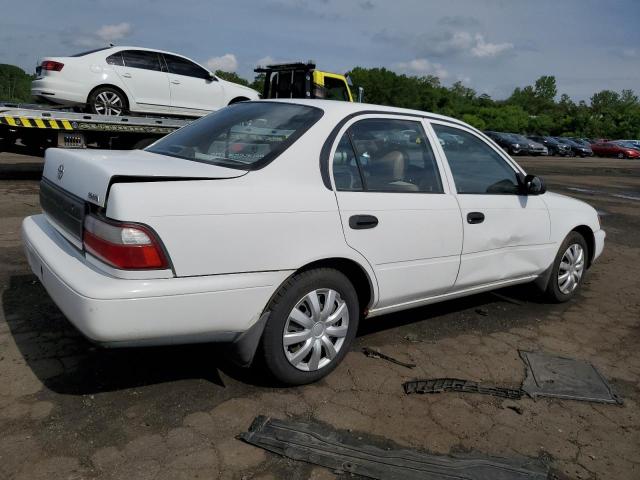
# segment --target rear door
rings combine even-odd
[[[176,113],[189,113],[198,112],[202,114],[219,109],[226,105],[224,91],[220,81],[208,71],[195,63],[185,58],[168,54],[163,54],[168,70],[172,110]]]
[[[123,65],[112,65],[125,85],[136,104],[147,107],[151,110],[163,109],[168,110],[170,106],[170,100],[169,81],[167,73],[163,70],[160,56],[157,52],[140,50],[124,50],[122,52]]]
[[[450,174],[456,189],[464,226],[464,240],[459,274],[455,286],[455,291],[501,281],[517,279],[540,274],[549,266],[555,254],[555,248],[550,239],[550,222],[547,208],[541,196],[521,194],[516,175],[519,171],[498,152],[493,146],[469,129],[433,120],[431,124],[440,141],[440,147],[447,161]],[[454,134],[459,140],[453,143],[447,139]]]
[[[400,304],[405,304],[448,291],[454,284],[458,270],[462,241],[462,224],[458,203],[440,174],[441,169],[421,120],[411,117],[368,115],[346,124],[335,147],[331,169],[346,242],[365,257],[373,267],[378,282],[380,295],[376,310]]]

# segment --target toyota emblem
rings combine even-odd
[[[64,165],[62,164],[60,164],[57,171],[58,171],[57,176],[58,180],[61,180],[64,174]]]

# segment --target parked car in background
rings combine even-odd
[[[173,53],[137,47],[109,47],[65,57],[45,57],[36,70],[36,79],[32,82],[31,93],[35,98],[62,105],[85,108],[93,114],[120,116],[129,113],[138,113],[189,116],[201,116],[233,103],[246,100],[257,100],[260,94],[252,89],[221,79],[204,67],[185,57]]]
[[[609,142],[605,142],[593,144],[591,147],[595,155],[606,157],[629,158],[631,159],[640,158],[640,149],[636,148],[633,143],[630,143],[622,141],[613,141]]]
[[[500,146],[511,155],[547,155],[547,148],[543,145],[527,138],[519,134],[502,132],[486,131],[484,133],[495,141]]]
[[[625,142],[629,144],[633,145],[634,148],[640,148],[640,140],[630,139],[625,139],[621,140],[618,141],[622,142]]]
[[[587,270],[603,250],[605,236],[595,209],[581,201],[546,191],[543,179],[527,173],[503,151],[474,128],[455,119],[408,109],[321,100],[241,102],[191,123],[144,149],[125,152],[47,149],[39,197],[45,214],[25,218],[21,233],[31,268],[68,319],[91,340],[116,346],[219,341],[232,343],[237,360],[246,365],[253,363],[263,366],[281,383],[302,384],[318,380],[334,369],[348,352],[361,319],[521,283],[536,282],[552,302],[567,301],[577,293]],[[444,148],[434,142],[444,136]]]
[[[523,154],[535,156],[543,155],[547,155],[548,151],[547,147],[543,144],[532,140],[524,136],[519,134],[512,133],[508,134],[517,141],[523,146],[521,153]]]
[[[569,156],[571,152],[570,146],[564,144],[559,142],[552,137],[546,136],[540,136],[534,135],[528,137],[529,139],[539,143],[547,147],[548,153],[546,154],[550,155]]]
[[[571,151],[571,156],[578,156],[582,157],[593,156],[594,152],[592,150],[590,144],[589,146],[582,144],[576,142],[568,138],[564,137],[554,137],[557,141],[566,145],[570,147]]]
[[[516,155],[520,154],[525,147],[523,143],[512,137],[512,135],[508,133],[497,132],[493,131],[484,131],[483,133],[486,135],[499,145],[503,150],[512,155]]]

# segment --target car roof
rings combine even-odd
[[[411,116],[427,117],[433,120],[440,120],[460,124],[472,129],[477,130],[473,127],[460,120],[455,118],[433,113],[419,110],[395,107],[373,104],[321,99],[270,99],[259,101],[264,102],[266,101],[271,102],[286,103],[311,106],[322,110],[333,115],[347,116],[354,114],[379,113],[404,114]]]

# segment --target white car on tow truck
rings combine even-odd
[[[95,114],[120,116],[129,113],[139,113],[163,115],[201,116],[236,102],[248,100],[257,100],[260,96],[255,90],[227,81],[190,59],[174,53],[138,47],[119,46],[103,48],[66,57],[45,57],[36,69],[37,78],[32,82],[31,95],[40,99],[65,106],[82,107]]]
[[[361,319],[520,283],[536,282],[553,302],[572,299],[583,281],[586,270],[602,252],[605,236],[595,210],[584,202],[547,192],[541,178],[527,174],[487,136],[458,120],[413,110],[321,100],[241,102],[187,125],[141,151],[121,152],[48,149],[41,188],[42,215],[30,216],[23,221],[23,240],[31,268],[68,319],[90,340],[114,346],[220,341],[233,343],[237,360],[242,364],[261,363],[282,383],[297,384],[312,382],[329,373],[347,353]]]

